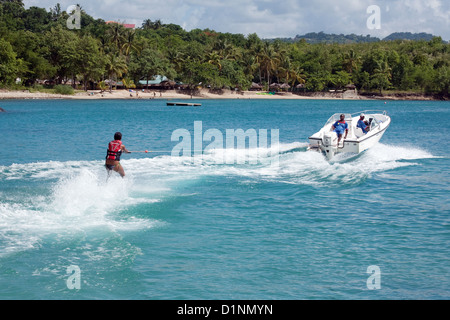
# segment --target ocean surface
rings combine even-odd
[[[243,100],[202,100],[203,107],[168,107],[165,100],[126,101],[12,100],[0,102],[7,113],[0,113],[1,152],[0,157],[0,299],[224,299],[229,300],[254,299],[450,299],[450,181],[449,138],[450,102],[420,101],[389,101]],[[370,109],[387,110],[393,122],[379,143],[359,156],[330,163],[319,153],[307,151],[308,137],[320,129],[333,113],[344,112],[352,113]],[[200,155],[172,155],[171,151],[181,142],[189,142],[174,133],[181,132],[192,136],[192,150],[197,151],[195,123],[201,123],[200,137],[210,129],[226,138],[227,129],[256,130],[260,144],[219,150],[208,149],[211,139],[202,142]],[[122,131],[124,144],[129,150],[154,152],[125,154],[121,162],[127,174],[123,180],[116,173],[108,179],[103,165],[107,146],[116,131]],[[280,130],[277,145],[270,145],[276,129]],[[225,155],[232,161],[222,161]]]

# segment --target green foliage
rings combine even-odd
[[[0,84],[5,85],[9,85],[14,83],[16,78],[21,76],[26,70],[26,65],[23,60],[17,59],[17,55],[14,51],[10,43],[0,38]]]
[[[65,95],[72,95],[74,94],[74,90],[71,86],[65,85],[57,85],[54,87],[55,93]]]
[[[303,83],[306,90],[317,91],[332,89],[342,89],[351,82],[361,91],[405,90],[448,95],[450,74],[450,45],[438,37],[424,39],[423,34],[416,40],[416,35],[400,34],[391,38],[400,40],[385,41],[365,36],[347,35],[329,35],[322,33],[313,33],[288,40],[261,40],[256,33],[245,36],[241,34],[221,33],[208,29],[186,31],[176,24],[165,24],[161,21],[144,20],[141,27],[130,31],[118,23],[107,24],[101,19],[94,19],[82,9],[81,30],[70,30],[66,28],[67,13],[62,10],[59,4],[49,10],[36,7],[25,8],[21,0],[0,0],[0,86],[14,86],[16,78],[21,78],[23,85],[33,87],[39,80],[47,80],[58,85],[70,80],[74,83],[80,83],[85,90],[89,88],[112,89],[113,83],[124,78],[126,83],[152,80],[157,75],[165,76],[174,81],[186,83],[192,90],[200,85],[214,89],[231,88],[248,89],[252,82],[264,84],[268,88],[272,83],[289,84],[292,88]],[[401,40],[408,36],[415,40]]]

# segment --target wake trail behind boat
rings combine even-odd
[[[125,179],[113,175],[106,183],[106,173],[102,161],[70,162],[48,162],[36,163],[31,166],[27,164],[18,164],[0,167],[0,181],[4,186],[0,203],[0,242],[4,249],[0,250],[0,255],[35,247],[45,237],[56,234],[84,233],[91,229],[114,233],[118,230],[139,230],[151,228],[163,222],[155,220],[145,214],[132,213],[124,217],[122,213],[134,207],[149,208],[170,198],[179,197],[212,183],[211,188],[215,187],[210,180],[229,178],[254,183],[277,183],[297,185],[311,185],[317,188],[335,186],[348,186],[363,183],[373,174],[408,166],[415,166],[421,159],[435,158],[432,154],[420,149],[387,145],[380,143],[353,160],[340,163],[330,163],[318,152],[306,152],[306,144],[296,143],[279,145],[276,152],[272,154],[266,149],[247,150],[250,154],[250,159],[259,159],[258,163],[229,164],[217,162],[223,159],[220,152],[211,152],[205,155],[204,161],[196,162],[190,157],[161,156],[152,158],[122,160],[128,174]],[[32,193],[16,193],[17,187],[39,181],[39,188]],[[233,156],[240,156],[245,150],[229,150]]]

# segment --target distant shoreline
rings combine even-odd
[[[418,93],[388,93],[383,95],[371,94],[358,94],[354,91],[338,92],[294,93],[288,92],[278,92],[274,94],[266,92],[247,91],[241,92],[236,92],[229,90],[223,90],[219,93],[211,91],[207,89],[201,89],[194,95],[174,90],[159,91],[135,90],[131,92],[128,90],[114,90],[110,93],[109,91],[89,90],[86,92],[78,92],[72,95],[67,95],[37,92],[30,92],[27,90],[0,90],[0,100],[23,99],[55,99],[78,100],[97,100],[120,99],[128,100],[171,99],[178,99],[182,100],[191,99],[247,99],[276,100],[280,99],[285,100],[387,100],[417,100],[421,101],[446,100],[441,97],[432,96]]]

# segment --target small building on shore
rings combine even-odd
[[[249,87],[249,91],[261,91],[263,90],[263,86],[260,84],[258,84],[254,82],[252,82],[252,84],[250,88]]]

